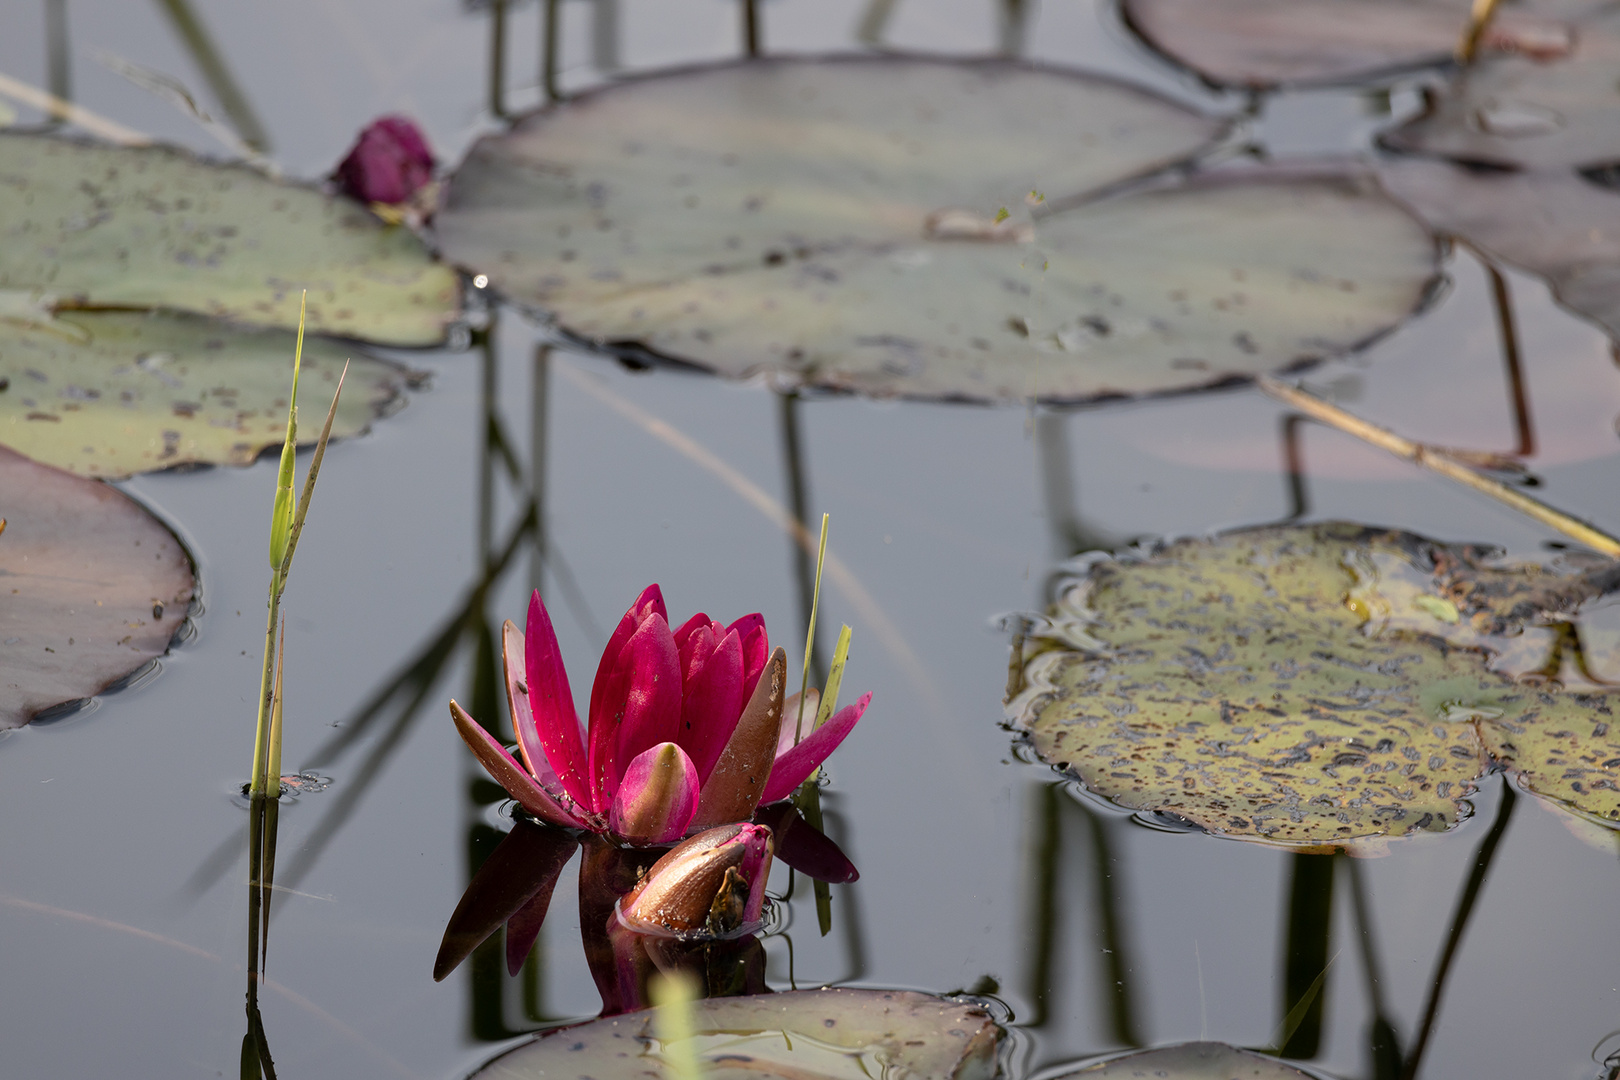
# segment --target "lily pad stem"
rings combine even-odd
[[[1473,0],[1468,23],[1456,49],[1456,61],[1464,67],[1471,65],[1476,56],[1479,44],[1499,5],[1499,0]]]
[[[1496,479],[1483,475],[1448,452],[1410,440],[1359,418],[1308,392],[1270,376],[1260,376],[1257,382],[1262,390],[1312,418],[1496,499],[1590,548],[1612,558],[1620,557],[1620,540],[1583,521],[1546,504]]]

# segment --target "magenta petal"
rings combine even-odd
[[[456,702],[450,703],[452,717],[458,732],[490,774],[523,809],[539,819],[568,828],[587,828],[587,824],[572,815],[552,798],[500,743],[471,718]]]
[[[528,694],[526,653],[524,636],[511,620],[506,620],[502,629],[503,668],[512,724],[522,759],[529,772],[538,778],[543,771],[556,774],[546,757],[533,716]]]
[[[692,634],[702,628],[711,626],[711,622],[706,614],[699,612],[673,631],[673,636],[682,657],[683,671],[687,665],[689,655],[687,643]]]
[[[745,854],[739,870],[749,887],[742,920],[745,925],[755,923],[761,918],[773,847],[773,833],[768,827],[757,824],[748,824],[743,826],[735,842],[745,845]]]
[[[574,836],[560,830],[519,820],[477,871],[447,924],[433,971],[435,982],[443,979],[503,923],[508,923],[508,953],[523,916],[543,915],[561,871],[578,846]],[[531,935],[519,958],[519,965],[534,940]]]
[[[616,626],[602,655],[593,683],[587,715],[593,728],[609,702],[616,702],[622,698],[623,688],[616,688],[610,698],[608,685],[618,667],[624,649],[632,636],[650,614],[666,614],[660,588],[654,584],[644,589]],[[601,804],[592,808],[599,812],[605,808],[605,798]]]
[[[825,723],[784,754],[776,758],[761,798],[761,803],[768,803],[787,797],[836,749],[857,723],[872,698],[869,693],[864,695],[854,704],[840,710]]]
[[[528,613],[525,649],[526,689],[539,743],[565,791],[577,802],[593,812],[599,810],[593,803],[585,750],[570,688],[553,627],[539,594],[536,590],[532,595]]]
[[[631,759],[661,742],[678,742],[682,694],[677,649],[663,617],[654,616],[646,620],[628,643],[611,682],[615,687],[623,685],[623,695],[615,705],[612,698],[604,706],[612,710],[607,734],[613,741],[611,752],[599,763],[597,738],[592,734],[592,767],[603,787],[604,802],[610,802]]]
[[[758,625],[745,627],[738,624],[744,624],[758,616],[751,616],[739,621],[731,627],[737,630],[741,641],[744,667],[744,700],[751,698],[770,655],[769,640],[761,618]]]
[[[682,676],[683,692],[697,674],[707,663],[714,652],[718,641],[710,625],[694,628],[683,643],[679,637],[675,638],[679,654],[679,668]]]
[[[700,791],[696,769],[687,754],[674,743],[664,742],[645,751],[631,761],[612,804],[609,819],[611,831],[629,843],[640,846],[670,843],[684,834],[696,811]]]
[[[691,756],[698,772],[700,783],[707,781],[738,722],[745,701],[743,679],[743,661],[741,644],[736,632],[730,632],[684,683],[679,740]]]

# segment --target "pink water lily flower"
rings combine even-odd
[[[699,613],[672,631],[659,587],[652,584],[640,595],[618,624],[601,659],[590,696],[587,726],[580,724],[552,624],[537,591],[531,599],[525,636],[509,620],[502,629],[507,689],[521,763],[452,700],[451,713],[460,734],[497,782],[531,815],[556,825],[589,830],[634,845],[667,844],[693,832],[749,819],[757,806],[784,798],[813,773],[849,733],[867,707],[869,693],[796,742],[784,721],[786,654],[781,648],[771,651],[762,616],[754,613],[725,626]]]

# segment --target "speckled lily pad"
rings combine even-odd
[[[913,992],[837,988],[701,1000],[692,1004],[693,1050],[703,1075],[721,1080],[757,1080],[761,1077],[794,1077],[803,1080],[868,1080],[882,1075],[920,1080],[988,1080],[995,1072],[995,1050],[1001,1032],[984,1009]],[[542,1078],[588,1076],[596,1080],[658,1080],[677,1076],[663,1058],[654,1011],[641,1011],[551,1031],[497,1058],[473,1075],[479,1080],[538,1080]]]
[[[453,271],[433,260],[418,238],[404,227],[385,225],[358,204],[301,185],[279,182],[243,166],[213,164],[171,147],[106,147],[45,135],[0,133],[0,289],[44,291],[62,305],[176,309],[266,326],[296,327],[301,291],[308,289],[308,328],[393,345],[424,346],[439,342],[459,308],[459,287]]]
[[[1240,170],[1094,203],[1074,198],[1195,156],[1222,134],[1223,123],[1109,80],[1008,63],[886,57],[735,63],[634,80],[532,115],[508,133],[479,142],[456,173],[435,229],[443,252],[587,341],[635,347],[739,377],[765,371],[782,380],[881,395],[940,398],[1082,400],[1206,386],[1350,349],[1397,324],[1422,300],[1436,269],[1429,235],[1354,169]]]
[[[1247,530],[1174,543],[1150,554],[1097,562],[1062,598],[1025,668],[1025,687],[1011,707],[1041,757],[1074,773],[1092,790],[1125,807],[1180,818],[1220,835],[1317,848],[1452,826],[1466,811],[1462,802],[1493,759],[1516,770],[1523,785],[1593,819],[1620,823],[1620,735],[1609,736],[1611,698],[1600,685],[1574,679],[1574,651],[1533,668],[1514,636],[1542,634],[1604,597],[1620,582],[1612,563],[1559,575],[1535,567],[1497,566],[1478,550],[1440,545],[1413,535],[1341,524]]]
[[[79,311],[27,317],[14,307],[0,313],[0,442],[43,462],[83,475],[112,479],[188,463],[246,464],[283,441],[295,334],[284,330],[242,330],[212,320],[183,315]],[[304,423],[300,427],[301,440],[314,442],[346,359],[351,365],[332,431],[336,438],[358,434],[399,400],[408,372],[330,339],[308,335],[305,340],[302,383]]]
[[[109,485],[72,476],[0,447],[0,518],[6,519],[0,544],[0,728],[21,726],[46,710],[98,694],[135,673],[164,652],[186,616],[196,583],[190,558],[173,534],[137,503]]]

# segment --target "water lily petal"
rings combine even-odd
[[[578,845],[573,835],[559,830],[518,821],[473,877],[449,921],[434,965],[434,981],[441,981],[502,924],[528,914],[537,908],[541,918],[562,870]],[[509,927],[508,945],[511,950],[511,931]]]
[[[833,883],[850,883],[859,879],[859,871],[835,841],[809,823],[791,801],[779,801],[771,805],[760,807],[753,820],[770,828],[774,836],[774,855],[791,868],[817,880]]]
[[[611,807],[609,823],[612,832],[629,843],[644,846],[670,843],[684,835],[695,812],[699,796],[698,773],[690,757],[674,742],[663,742],[641,753],[629,763]]]
[[[775,757],[779,758],[813,729],[820,702],[820,691],[811,685],[804,692],[803,723],[801,729],[799,703],[801,695],[796,693],[785,702]]]
[[[838,746],[853,728],[864,712],[871,698],[871,693],[866,693],[854,704],[840,710],[825,723],[784,754],[776,759],[762,798],[762,802],[772,802],[786,797],[814,771]]]
[[[778,648],[773,654],[715,766],[704,784],[693,828],[701,829],[749,819],[763,794],[771,770],[779,731],[786,684],[786,658],[784,650]]]
[[[521,757],[530,772],[538,777],[543,769],[555,773],[546,757],[533,716],[533,712],[529,701],[526,668],[525,637],[511,620],[505,620],[502,629],[502,648],[503,668],[513,729],[517,739]]]
[[[536,735],[545,756],[555,771],[564,789],[576,801],[592,811],[599,810],[592,800],[585,750],[569,683],[553,627],[539,594],[537,590],[531,595],[524,646],[527,698],[532,711]],[[527,752],[519,731],[520,750]]]
[[[504,747],[452,700],[449,707],[458,732],[489,773],[523,809],[539,819],[567,828],[590,828],[588,823],[575,817],[549,795]]]
[[[749,699],[755,691],[760,675],[769,659],[770,651],[769,640],[762,616],[756,613],[735,621],[727,630],[736,630],[742,643],[744,663],[744,692],[745,700]]]
[[[754,823],[744,826],[736,842],[743,845],[745,852],[739,871],[750,886],[743,910],[742,921],[744,925],[750,925],[759,921],[762,916],[766,882],[768,878],[774,844],[772,831],[769,827]]]
[[[745,702],[743,680],[744,673],[742,649],[738,634],[729,631],[708,656],[698,658],[684,680],[679,740],[697,767],[700,783],[707,781],[736,726]]]
[[[682,666],[684,671],[689,660],[688,641],[695,632],[704,628],[710,628],[712,633],[713,623],[706,614],[699,612],[673,631],[673,635],[682,658]]]
[[[645,619],[625,644],[616,667],[604,684],[600,711],[592,714],[590,732],[590,764],[600,811],[609,807],[631,758],[660,742],[674,742],[679,730],[681,694],[678,653],[664,617],[654,614]]]
[[[586,716],[595,717],[599,710],[604,689],[619,663],[620,654],[624,653],[624,645],[630,643],[630,637],[650,615],[663,615],[665,623],[669,622],[669,613],[664,608],[664,592],[656,585],[646,586],[621,619],[608,640],[608,648],[603,649],[603,659],[596,664],[596,677],[591,684],[591,706]]]

